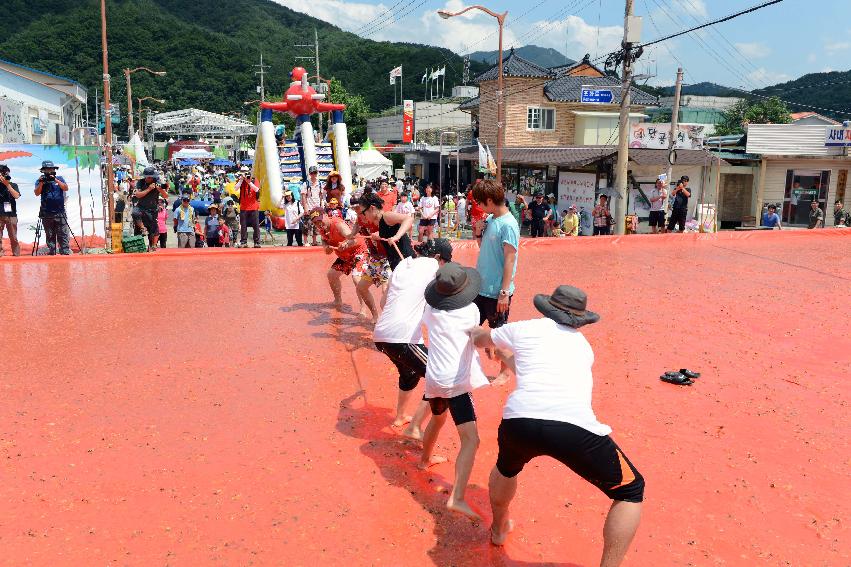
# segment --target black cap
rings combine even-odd
[[[318,171],[318,170],[317,166],[310,166],[308,170],[308,173],[317,173]]]
[[[437,255],[446,262],[451,262],[452,260],[453,249],[449,240],[442,238],[433,238],[435,239],[430,239],[422,244],[415,247],[417,254],[423,257],[433,257]]]

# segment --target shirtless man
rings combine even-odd
[[[333,252],[338,256],[327,273],[328,281],[334,296],[334,307],[338,310],[342,310],[342,275],[353,275],[360,279],[356,288],[358,296],[371,312],[374,322],[378,320],[379,312],[372,295],[369,290],[369,284],[362,286],[363,265],[365,261],[367,253],[363,243],[356,240],[356,235],[351,234],[351,230],[342,218],[326,214],[322,208],[316,208],[309,213],[309,217],[321,234],[326,254]]]

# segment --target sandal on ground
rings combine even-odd
[[[680,368],[679,373],[685,376],[690,379],[694,379],[699,378],[701,374],[697,372],[692,371],[688,369],[681,369]]]
[[[660,376],[660,380],[670,383],[678,385],[689,385],[693,384],[693,381],[684,375],[678,372],[667,372]]]

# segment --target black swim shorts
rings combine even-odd
[[[375,345],[378,350],[386,355],[396,367],[399,373],[398,387],[401,391],[411,391],[418,385],[420,378],[425,377],[427,357],[427,348],[421,344],[394,343],[376,342]]]
[[[508,320],[512,298],[514,296],[509,296],[509,309],[502,313],[497,312],[497,299],[481,295],[478,295],[474,301],[479,310],[480,316],[480,326],[487,320],[490,328],[493,329],[498,328],[506,324]]]
[[[541,456],[549,456],[564,464],[584,479],[594,485],[610,498],[617,501],[638,502],[643,501],[644,481],[642,476],[609,436],[599,436],[573,424],[557,421],[526,418],[502,419],[498,432],[499,451],[496,466],[501,475],[511,478],[517,475],[531,459]]]
[[[466,393],[450,398],[424,398],[429,402],[431,409],[433,415],[442,415],[448,408],[456,426],[469,422],[476,421],[476,417],[472,397],[470,393]]]

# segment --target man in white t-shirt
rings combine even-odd
[[[649,196],[650,202],[649,223],[652,233],[664,232],[665,222],[665,212],[664,208],[667,197],[666,182],[661,179],[657,179],[654,189]]]
[[[413,417],[406,415],[405,410],[420,379],[425,376],[428,352],[424,344],[421,321],[426,303],[424,295],[426,287],[433,279],[439,267],[452,260],[452,247],[447,239],[434,239],[417,249],[419,257],[415,258],[409,257],[402,260],[393,271],[389,281],[382,312],[374,329],[374,340],[376,348],[390,359],[399,371],[397,409],[393,427],[400,427],[409,423],[402,435],[416,439],[422,439],[422,425],[425,420],[429,406],[428,402],[422,400]]]
[[[546,317],[504,325],[497,329],[473,328],[471,335],[477,347],[495,347],[513,353],[505,356],[505,363],[515,371],[518,385],[507,400],[498,434],[499,454],[490,476],[489,489],[493,518],[490,537],[495,545],[502,545],[513,527],[507,510],[517,488],[517,476],[531,459],[546,455],[562,462],[613,500],[605,525],[601,566],[614,567],[621,563],[639,525],[645,480],[610,437],[611,428],[597,420],[591,405],[593,350],[578,328],[600,320],[596,313],[587,310],[587,298],[584,292],[571,286],[559,286],[552,295],[539,294],[534,299],[535,307]],[[559,353],[558,360],[552,357],[553,352]]]
[[[439,432],[445,422],[448,409],[460,437],[460,447],[456,462],[454,484],[446,505],[448,509],[475,519],[481,519],[465,500],[465,492],[479,443],[475,412],[471,395],[472,390],[487,384],[478,353],[469,336],[469,330],[479,324],[479,310],[473,302],[481,284],[481,278],[475,269],[463,267],[456,263],[447,263],[436,272],[434,281],[427,286],[424,294],[426,302],[422,320],[428,331],[429,341],[428,359],[425,376],[425,398],[430,404],[432,417],[423,435],[423,449],[419,466],[423,469],[446,460],[433,454]]]

